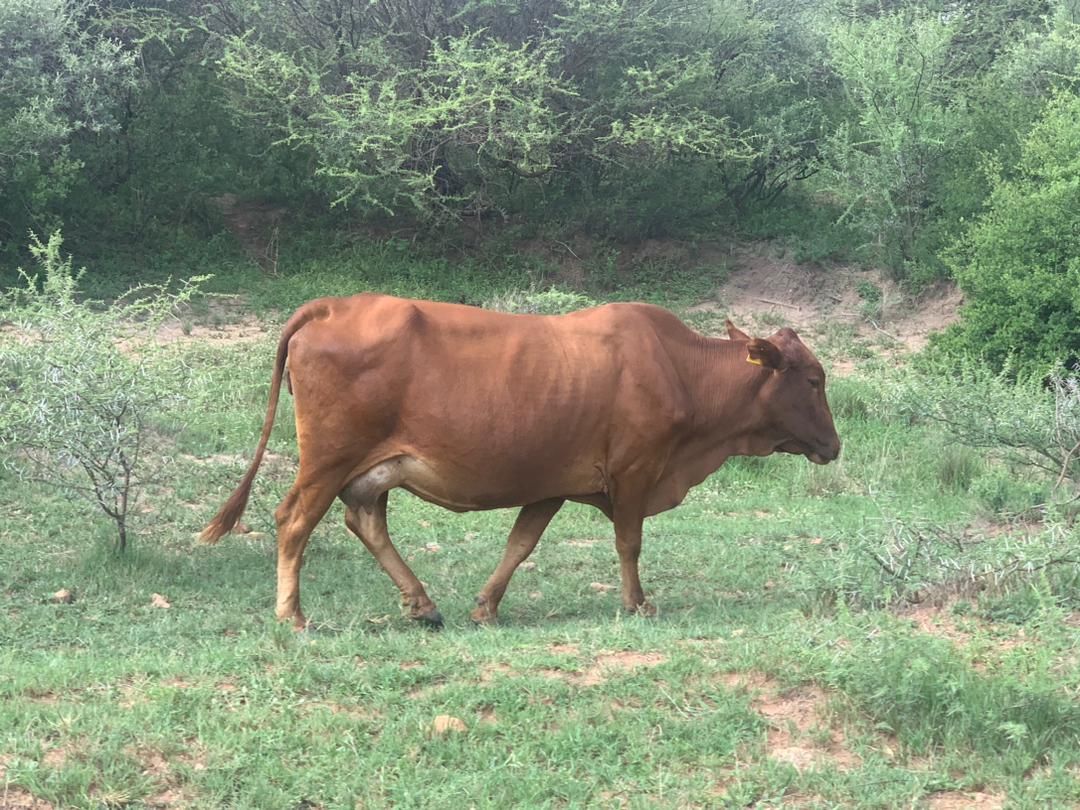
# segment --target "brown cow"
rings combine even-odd
[[[679,505],[688,491],[734,455],[801,454],[821,465],[836,458],[841,447],[826,400],[824,369],[794,331],[784,328],[768,339],[751,339],[728,323],[730,340],[703,338],[663,308],[637,303],[611,304],[561,316],[512,315],[458,305],[366,294],[310,301],[287,322],[278,345],[267,414],[252,463],[240,485],[203,532],[202,539],[213,544],[233,527],[243,512],[271,431],[283,376],[294,395],[300,458],[297,478],[278,509],[277,617],[305,627],[299,596],[299,571],[309,534],[337,497],[346,505],[346,522],[397,585],[412,618],[438,625],[443,621],[423,586],[392,545],[386,524],[387,492],[397,486],[453,511],[521,507],[501,562],[476,599],[475,622],[492,622],[513,571],[528,557],[548,523],[567,499],[594,505],[613,521],[621,570],[623,608],[652,615],[637,574],[643,519]]]

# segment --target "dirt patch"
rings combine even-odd
[[[0,807],[4,810],[51,810],[54,806],[45,800],[37,797],[27,791],[12,785],[5,785],[0,788]]]
[[[234,322],[215,324],[198,324],[175,319],[166,322],[156,333],[156,340],[161,344],[168,344],[178,342],[197,342],[220,346],[254,343],[265,340],[272,332],[266,325],[250,315],[244,315]]]
[[[930,335],[954,322],[964,298],[955,286],[943,284],[912,297],[881,270],[863,270],[841,265],[798,264],[790,255],[767,243],[751,243],[734,246],[726,258],[732,273],[718,288],[713,299],[690,309],[717,315],[715,331],[722,332],[722,317],[729,317],[749,333],[769,334],[780,326],[790,326],[804,336],[818,339],[840,326],[862,340],[884,345],[885,350],[917,351],[926,345]],[[850,372],[854,364],[846,359],[832,367],[834,373]]]
[[[752,693],[751,707],[767,721],[766,754],[771,759],[789,764],[801,771],[816,767],[831,766],[841,770],[849,770],[862,764],[860,758],[848,749],[842,731],[830,722],[827,708],[828,694],[816,686],[800,686],[790,690],[782,690],[775,679],[763,673],[751,672],[723,673],[716,680],[727,689]]]
[[[500,677],[511,677],[517,674],[516,670],[508,664],[500,662],[495,663],[490,663],[482,665],[479,681],[483,684],[488,684]]]
[[[188,750],[179,753],[173,757],[175,762],[188,768],[193,771],[202,771],[206,769],[207,765],[207,757],[205,753],[201,748],[196,740],[191,739],[186,741],[189,746]]]
[[[180,317],[168,318],[153,332],[153,341],[161,347],[176,344],[202,344],[222,347],[267,342],[267,351],[272,352],[269,343],[270,338],[277,333],[277,326],[268,324],[251,313],[247,302],[239,297],[224,299],[215,295],[207,306],[207,311],[196,314],[190,311]],[[128,335],[117,338],[116,345],[121,352],[133,356],[138,356],[141,348],[146,345],[151,336],[133,326]]]
[[[899,614],[901,618],[911,622],[920,632],[960,644],[968,644],[971,640],[971,634],[958,628],[953,617],[947,608],[931,605],[919,605],[908,609]]]
[[[74,743],[58,743],[44,753],[41,763],[49,768],[58,769],[63,768],[67,762],[72,752],[79,748],[78,744]]]
[[[659,653],[640,653],[628,651],[624,652],[602,653],[596,656],[592,664],[584,671],[573,672],[553,669],[544,669],[536,670],[537,674],[580,687],[590,687],[602,684],[615,675],[641,668],[650,668],[665,662],[667,657]]]
[[[189,680],[179,677],[174,677],[162,682],[162,686],[177,689],[186,689],[193,688],[197,685]]]
[[[172,787],[168,787],[145,800],[148,806],[156,808],[178,808],[189,807],[193,805],[194,801],[193,797],[182,788]]]
[[[766,744],[769,758],[790,764],[801,771],[819,764],[829,764],[841,770],[851,769],[860,765],[860,759],[845,747],[845,740],[841,731],[825,722],[825,707],[829,698],[820,688],[803,686],[782,695],[775,695],[755,701],[754,707],[770,724]]]
[[[147,806],[160,808],[187,807],[193,803],[192,797],[178,784],[179,778],[173,769],[171,761],[161,752],[153,749],[126,749],[126,753],[138,760],[142,767],[141,774],[151,779],[157,788],[157,792],[146,799]],[[178,762],[189,764],[184,761],[186,754],[173,758]]]
[[[1005,798],[1002,794],[994,794],[982,791],[963,792],[959,791],[945,791],[931,794],[927,799],[927,807],[933,810],[965,810],[969,808],[979,808],[983,810],[996,810],[1004,806]]]
[[[35,703],[47,705],[57,705],[60,701],[59,696],[50,691],[41,692],[31,691],[24,696],[29,700]]]
[[[136,754],[137,758],[143,766],[142,774],[159,780],[166,778],[170,773],[170,766],[164,755],[155,750],[146,750]]]
[[[989,662],[985,660],[984,650],[994,657],[1024,646],[1030,639],[1023,627],[1002,635],[993,624],[977,622],[978,628],[990,631],[978,635],[970,630],[959,626],[952,609],[958,600],[951,599],[935,603],[921,604],[904,610],[897,615],[910,622],[919,632],[946,640],[961,649],[976,648],[971,665],[978,671],[985,671]]]

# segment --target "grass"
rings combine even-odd
[[[400,617],[392,585],[333,510],[312,536],[302,579],[304,606],[317,631],[298,635],[273,621],[273,511],[296,469],[290,399],[283,398],[271,449],[280,453],[263,464],[245,521],[255,530],[204,548],[191,540],[240,478],[263,417],[272,343],[191,347],[189,362],[202,373],[191,407],[199,417],[163,427],[176,449],[171,477],[141,501],[134,551],[119,559],[106,550],[110,532],[82,504],[19,481],[0,477],[0,786],[0,805],[38,799],[58,807],[228,807],[233,808],[456,807],[920,806],[944,798],[1000,800],[1021,808],[1080,804],[1079,591],[1075,566],[1037,566],[1080,539],[1068,525],[1011,528],[995,520],[978,483],[996,471],[933,433],[879,413],[870,376],[829,383],[845,454],[826,468],[789,456],[732,460],[673,510],[647,522],[641,572],[660,617],[642,620],[618,609],[618,569],[610,525],[596,510],[570,505],[556,517],[527,567],[515,575],[495,628],[475,628],[466,620],[472,599],[498,560],[513,513],[450,514],[398,491],[391,496],[390,532],[448,621],[442,633],[428,633]],[[344,263],[325,277],[284,276],[248,293],[275,312],[322,284],[345,283]],[[448,298],[455,279],[471,279],[468,297],[507,288],[474,268],[425,288],[433,268],[393,277],[393,289]],[[441,715],[459,719],[465,730],[435,731]],[[75,592],[70,605],[48,601],[60,587]],[[383,283],[373,262],[357,271]]]

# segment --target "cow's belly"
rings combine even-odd
[[[546,472],[524,465],[518,470],[501,463],[488,469],[472,464],[467,467],[452,462],[427,460],[410,454],[403,454],[379,463],[353,478],[342,493],[342,497],[349,506],[371,508],[384,492],[397,487],[405,489],[425,500],[453,511],[471,511],[521,506],[554,497],[569,497],[591,495],[604,490],[603,478],[598,465],[569,465],[557,471]]]

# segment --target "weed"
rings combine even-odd
[[[984,468],[984,464],[982,459],[973,449],[960,445],[947,444],[942,447],[938,470],[938,476],[942,486],[956,491],[965,492],[971,487],[972,483]]]

